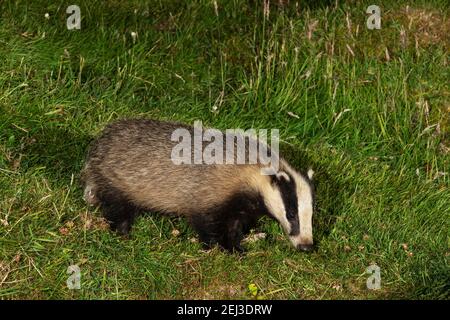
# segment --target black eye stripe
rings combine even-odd
[[[297,211],[298,213],[298,203],[296,186],[294,178],[290,174],[286,173],[290,179],[288,181],[284,175],[273,176],[273,183],[276,184],[280,191],[281,196],[285,207],[286,213],[286,217],[289,222],[291,226],[291,235],[297,235],[299,232],[299,221]]]

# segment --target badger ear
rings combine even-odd
[[[280,185],[281,183],[288,182],[291,180],[289,176],[286,172],[282,171],[280,171],[275,174],[271,175],[270,176],[271,184],[276,185]]]
[[[310,180],[312,180],[314,173],[314,172],[310,167],[307,172],[307,175]]]
[[[286,181],[290,181],[290,177],[289,176],[286,172],[282,171],[278,172],[276,175],[277,179],[281,179],[282,176]]]

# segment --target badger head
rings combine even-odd
[[[270,176],[270,186],[264,191],[264,202],[271,216],[279,222],[292,243],[298,249],[304,251],[311,251],[313,247],[312,219],[314,204],[314,198],[312,182],[313,172],[311,168],[305,176],[286,166],[283,170],[274,175]]]

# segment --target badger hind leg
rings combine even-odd
[[[119,235],[128,236],[130,232],[136,216],[139,210],[134,206],[123,202],[113,202],[111,203],[102,203],[102,209],[105,217],[108,221],[112,230],[116,231]]]
[[[116,231],[119,235],[128,236],[131,230],[132,225],[135,219],[139,212],[139,208],[133,204],[118,190],[114,188],[108,187],[109,189],[99,193],[99,198],[100,206],[102,210],[104,216],[109,223],[112,230]]]

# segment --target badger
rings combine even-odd
[[[88,204],[98,206],[112,229],[123,236],[128,236],[135,218],[142,212],[148,212],[185,217],[206,249],[216,245],[230,252],[244,252],[241,242],[262,216],[272,217],[279,223],[296,249],[310,252],[313,248],[312,219],[314,204],[314,196],[312,178],[314,172],[310,168],[306,174],[295,170],[283,158],[279,158],[278,172],[271,174],[262,174],[261,169],[266,165],[259,162],[239,164],[231,163],[173,163],[173,150],[178,143],[173,138],[173,132],[180,128],[194,134],[195,127],[180,123],[148,119],[125,119],[110,123],[90,146],[81,175],[84,191],[84,198]]]

